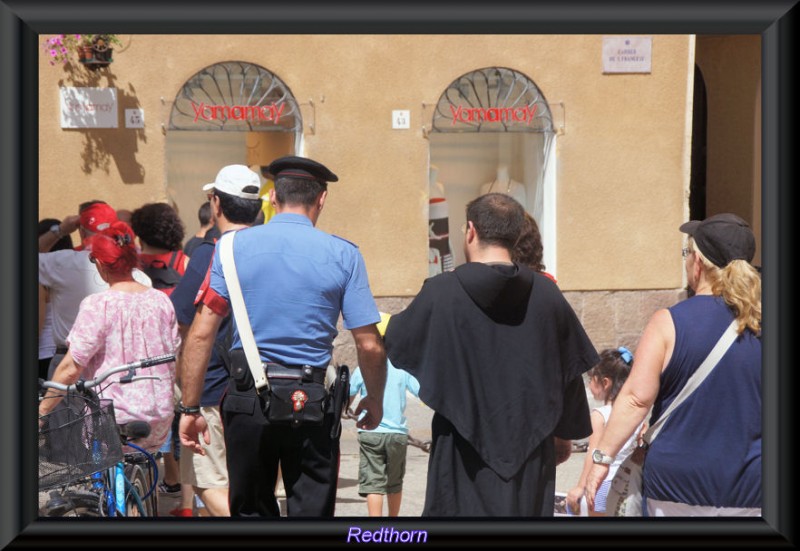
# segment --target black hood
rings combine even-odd
[[[486,264],[478,262],[470,262],[459,267],[454,272],[459,282],[471,300],[495,322],[510,325],[517,325],[522,322],[525,316],[534,281],[533,272],[528,268],[514,264]]]

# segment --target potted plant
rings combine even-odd
[[[121,41],[116,34],[97,34],[92,36],[91,43],[95,61],[100,62],[108,63],[112,62],[113,45],[121,45]]]
[[[112,62],[113,45],[121,45],[121,41],[117,34],[61,34],[53,36],[42,43],[42,48],[51,65],[64,64],[73,60],[76,55],[81,63],[94,67],[105,66]]]
[[[89,34],[81,36],[78,47],[78,54],[80,62],[86,62],[92,59],[94,56],[92,45],[92,41],[93,35]]]

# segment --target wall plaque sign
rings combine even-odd
[[[652,61],[652,37],[616,36],[612,37],[603,37],[603,72],[608,74],[619,73],[650,73]]]
[[[118,121],[117,89],[112,88],[60,87],[61,123],[61,128],[118,128]]]
[[[125,109],[125,124],[126,128],[144,128],[144,109]]]

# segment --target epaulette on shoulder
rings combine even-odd
[[[358,246],[354,243],[337,235],[333,234],[330,234],[331,236],[348,244],[354,247],[354,248],[358,248]]]

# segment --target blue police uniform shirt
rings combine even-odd
[[[378,427],[370,432],[409,434],[404,413],[406,408],[406,390],[418,398],[419,392],[419,381],[408,372],[395,368],[387,358],[387,376],[385,386],[383,404],[383,417]],[[349,393],[351,397],[359,393],[362,397],[368,395],[360,368],[358,366],[351,376]],[[362,428],[357,432],[365,432]]]
[[[291,365],[311,365],[324,370],[330,363],[338,318],[341,311],[346,330],[377,323],[380,316],[370,289],[363,257],[355,245],[345,240],[316,229],[306,216],[290,213],[275,215],[267,224],[239,230],[234,239],[233,254],[249,318],[262,360]],[[219,254],[215,254],[210,279],[210,288],[230,303]],[[242,348],[239,332],[234,331],[232,348]]]

